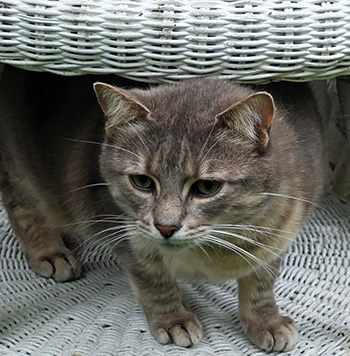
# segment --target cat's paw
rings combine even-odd
[[[183,314],[173,314],[164,316],[159,320],[154,320],[150,322],[150,327],[152,335],[162,344],[168,344],[172,342],[179,346],[185,347],[189,347],[198,344],[203,334],[201,325],[196,316],[193,313],[187,312]]]
[[[31,256],[27,256],[28,263],[35,272],[41,276],[47,278],[54,278],[58,282],[64,282],[78,278],[81,274],[81,270],[80,265],[81,265],[73,253],[67,248],[61,248],[60,250],[54,251],[46,251],[45,253],[37,254]]]
[[[261,323],[258,325],[253,322],[249,323],[249,325],[245,325],[245,329],[248,336],[251,341],[257,346],[262,349],[270,352],[275,351],[288,351],[292,350],[296,343],[298,338],[298,332],[294,323],[291,318],[278,315],[274,319],[270,320],[265,323]]]

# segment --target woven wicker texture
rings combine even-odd
[[[255,348],[246,338],[239,323],[237,313],[236,282],[230,282],[217,286],[199,282],[180,284],[192,310],[196,312],[204,326],[204,337],[199,345],[191,349],[183,349],[172,345],[162,346],[155,341],[148,330],[146,320],[132,294],[125,272],[108,252],[93,253],[93,251],[83,253],[85,275],[80,280],[61,284],[36,276],[27,266],[12,233],[4,212],[0,212],[1,258],[0,282],[0,356],[7,356],[144,356],[148,355],[225,356],[262,356],[267,354]],[[286,256],[281,274],[276,285],[276,294],[281,310],[294,318],[300,331],[300,339],[295,350],[284,354],[288,356],[350,356],[350,204],[334,195],[327,195]]]
[[[48,71],[66,75],[112,73],[143,81],[157,82],[206,75],[224,76],[247,82],[260,82],[268,80],[306,80],[327,78],[340,75],[350,74],[350,11],[349,0],[294,0],[290,1],[270,0],[219,0],[215,1],[149,0],[84,0],[0,0],[0,61],[33,70]]]

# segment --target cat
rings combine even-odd
[[[123,89],[101,82],[93,83],[97,77],[65,78],[46,73],[28,72],[6,66],[0,86],[0,183],[3,202],[13,229],[21,245],[28,263],[39,275],[61,281],[68,281],[81,276],[80,263],[71,246],[79,238],[111,245],[127,270],[133,290],[147,318],[151,333],[162,344],[172,343],[185,347],[196,345],[202,337],[202,326],[197,317],[188,309],[176,282],[176,278],[202,279],[215,284],[237,278],[239,290],[239,317],[248,338],[259,348],[269,351],[290,351],[297,341],[298,332],[292,319],[279,314],[273,290],[282,256],[291,243],[323,192],[325,172],[320,119],[307,84],[280,83],[261,89],[241,85],[228,80],[209,78],[194,79],[144,88]]]

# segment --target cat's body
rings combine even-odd
[[[4,204],[15,232],[33,269],[42,275],[60,280],[75,278],[81,272],[75,268],[79,263],[61,238],[71,239],[75,236],[92,237],[115,246],[116,252],[128,271],[136,295],[145,312],[153,335],[162,343],[173,341],[179,345],[188,346],[199,342],[202,332],[198,319],[186,309],[175,280],[179,277],[200,278],[216,283],[233,278],[238,278],[241,321],[250,339],[260,347],[269,350],[288,350],[296,343],[297,332],[290,318],[279,316],[273,294],[273,286],[281,255],[291,243],[311,209],[322,193],[324,173],[320,125],[310,94],[305,86],[282,84],[270,89],[276,99],[277,112],[270,95],[221,80],[197,80],[154,88],[149,91],[138,90],[121,91],[102,84],[94,85],[98,100],[105,114],[105,120],[94,96],[88,78],[60,78],[45,74],[25,73],[7,66],[0,86],[0,180]]]

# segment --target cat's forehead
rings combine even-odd
[[[144,171],[159,176],[198,177],[216,175],[222,175],[243,170],[239,167],[247,166],[246,159],[240,146],[233,134],[226,130],[222,130],[215,125],[217,115],[223,110],[250,94],[245,88],[241,88],[230,82],[217,80],[198,81],[194,80],[174,85],[159,86],[148,91],[138,90],[129,92],[134,98],[150,110],[148,119],[136,120],[128,125],[124,126],[126,131],[121,138],[131,150],[137,149],[137,154],[144,157],[138,166],[142,165]]]
[[[233,151],[228,148],[223,148],[218,141],[216,136],[211,137],[210,131],[207,136],[203,136],[200,140],[192,136],[180,135],[174,135],[166,141],[158,142],[152,150],[152,155],[147,158],[144,162],[145,171],[156,176],[172,180],[184,180],[192,178],[200,178],[220,180],[227,180],[233,175],[237,177],[245,174],[245,169],[250,163],[250,158],[247,154],[243,155],[237,151]]]
[[[215,116],[225,110],[232,105],[242,100],[252,93],[252,90],[238,85],[230,81],[215,79],[193,79],[167,85],[162,85],[146,90],[134,90],[130,91],[130,95],[139,101],[149,109],[155,120],[163,120],[165,116],[168,120],[177,118],[181,120],[181,118],[185,119],[190,123],[200,124],[211,123],[215,120]]]
[[[191,144],[187,137],[182,137],[178,136],[176,140],[175,137],[169,137],[165,140],[161,140],[156,144],[154,146],[152,157],[148,158],[146,169],[158,175],[166,175],[171,176],[175,175],[188,176],[193,176],[197,174],[198,168],[198,162],[196,162]]]

